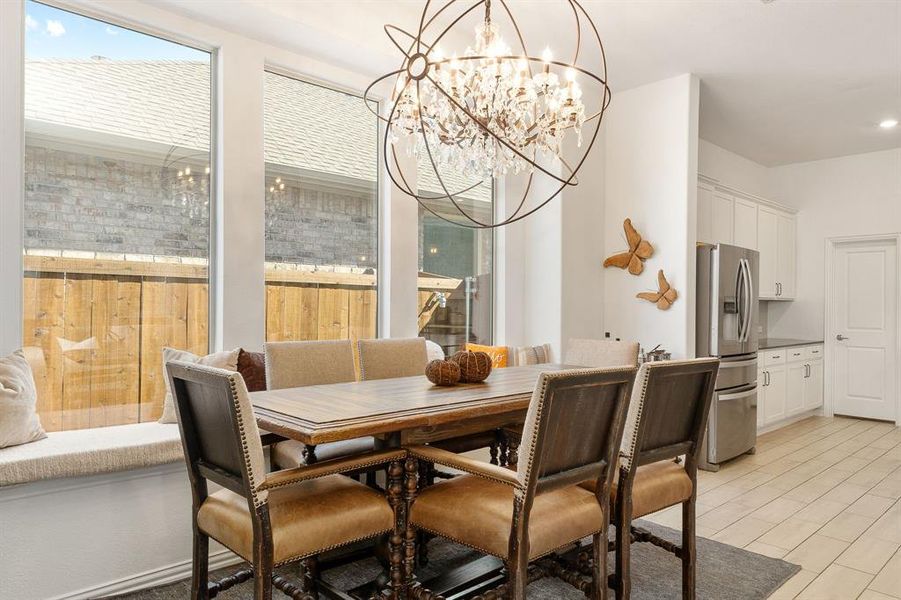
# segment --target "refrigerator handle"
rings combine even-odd
[[[745,321],[744,312],[747,308],[742,306],[745,298],[745,290],[744,259],[739,259],[739,268],[737,273],[736,288],[735,294],[738,305],[739,320],[738,323],[738,342],[745,342],[745,334],[744,327]]]
[[[743,330],[744,334],[743,342],[747,342],[750,337],[750,329],[752,321],[752,312],[753,308],[752,304],[754,295],[753,286],[749,261],[746,259],[742,259],[741,262],[744,275],[745,283],[743,287],[746,296],[744,322]]]

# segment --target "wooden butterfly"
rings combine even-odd
[[[609,256],[602,265],[606,268],[611,266],[623,269],[628,268],[629,274],[638,275],[642,273],[644,268],[644,261],[653,255],[654,249],[650,242],[643,240],[641,236],[633,226],[631,220],[627,218],[624,222],[624,229],[629,247],[629,251]]]
[[[637,294],[637,298],[646,300],[656,304],[658,309],[663,310],[668,310],[678,297],[676,290],[670,285],[665,276],[663,270],[658,270],[658,280],[659,292],[644,292]]]

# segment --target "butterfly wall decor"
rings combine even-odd
[[[663,270],[658,270],[658,292],[644,292],[637,294],[637,298],[645,300],[656,304],[657,308],[661,310],[668,310],[678,297],[676,290],[670,285],[665,276]]]
[[[626,218],[624,222],[624,228],[629,248],[627,252],[619,253],[611,256],[606,259],[603,264],[604,268],[611,267],[617,267],[623,269],[628,269],[629,273],[634,275],[638,275],[642,273],[644,268],[644,261],[653,255],[654,249],[650,242],[644,240],[632,224],[631,219]]]

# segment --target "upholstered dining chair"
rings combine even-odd
[[[683,599],[695,598],[697,465],[719,366],[719,359],[704,358],[695,360],[654,362],[643,364],[637,375],[623,438],[618,476],[612,487],[613,521],[617,531],[614,585],[617,599],[630,597],[631,588],[630,565],[630,545],[632,540],[653,543],[681,557],[683,580]],[[678,547],[632,525],[633,520],[678,504],[682,504],[682,546]],[[582,484],[589,489],[596,489],[593,483]]]
[[[571,366],[602,368],[624,366],[637,367],[638,362],[639,344],[635,342],[621,342],[604,340],[582,339],[570,339],[564,359],[564,364]],[[501,440],[501,464],[516,465],[519,459],[519,451],[522,425],[514,424],[502,428],[499,436]],[[548,344],[543,347],[535,347],[536,360],[543,355],[548,357],[550,349]],[[533,352],[525,352],[525,356],[530,357]],[[541,348],[544,352],[539,352],[536,348]]]
[[[638,366],[639,345],[637,342],[630,342],[588,339],[570,339],[568,345],[563,362],[567,365],[591,367]]]
[[[541,374],[531,400],[524,431],[525,456],[516,471],[485,463],[429,446],[408,447],[411,457],[457,469],[468,474],[422,489],[412,503],[409,518],[409,527],[449,539],[505,560],[509,581],[497,597],[524,599],[528,564],[587,536],[593,536],[594,583],[589,596],[595,599],[606,598],[607,520],[609,516],[609,494],[625,422],[635,372],[633,368],[558,371]],[[595,491],[589,491],[578,484],[587,480],[596,481]]]
[[[424,374],[426,365],[428,361],[428,353],[425,338],[414,338],[368,339],[358,340],[358,349],[360,364],[361,380],[371,380],[406,377]]]
[[[350,382],[355,381],[356,377],[352,342],[348,340],[329,341],[302,341],[270,342],[265,344],[266,377],[268,390]],[[289,468],[373,450],[376,443],[373,437],[362,437],[349,440],[327,443],[316,446],[306,445],[294,440],[281,441],[271,446],[270,457],[273,464],[281,468]]]
[[[385,450],[267,474],[262,445],[244,381],[238,373],[181,362],[167,364],[192,491],[194,536],[192,598],[198,600],[214,596],[224,589],[254,577],[254,600],[270,600],[273,586],[292,597],[310,600],[315,597],[315,577],[307,570],[302,589],[280,576],[273,576],[273,568],[315,556],[328,550],[395,530],[395,513],[383,494],[339,473],[351,473],[379,464],[391,464],[394,471],[402,470],[403,450]],[[211,537],[251,563],[253,567],[218,582],[208,583],[208,545]],[[208,481],[221,485],[223,489],[209,494]]]

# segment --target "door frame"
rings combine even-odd
[[[834,308],[833,298],[835,257],[839,245],[858,242],[894,242],[896,252],[896,279],[895,288],[896,304],[895,351],[896,361],[901,361],[901,233],[829,237],[825,243],[825,299],[824,348],[824,415],[834,416],[834,389],[835,357],[831,346],[836,333],[832,328]],[[895,407],[895,426],[901,426],[901,367],[895,370],[895,388],[896,392]]]

